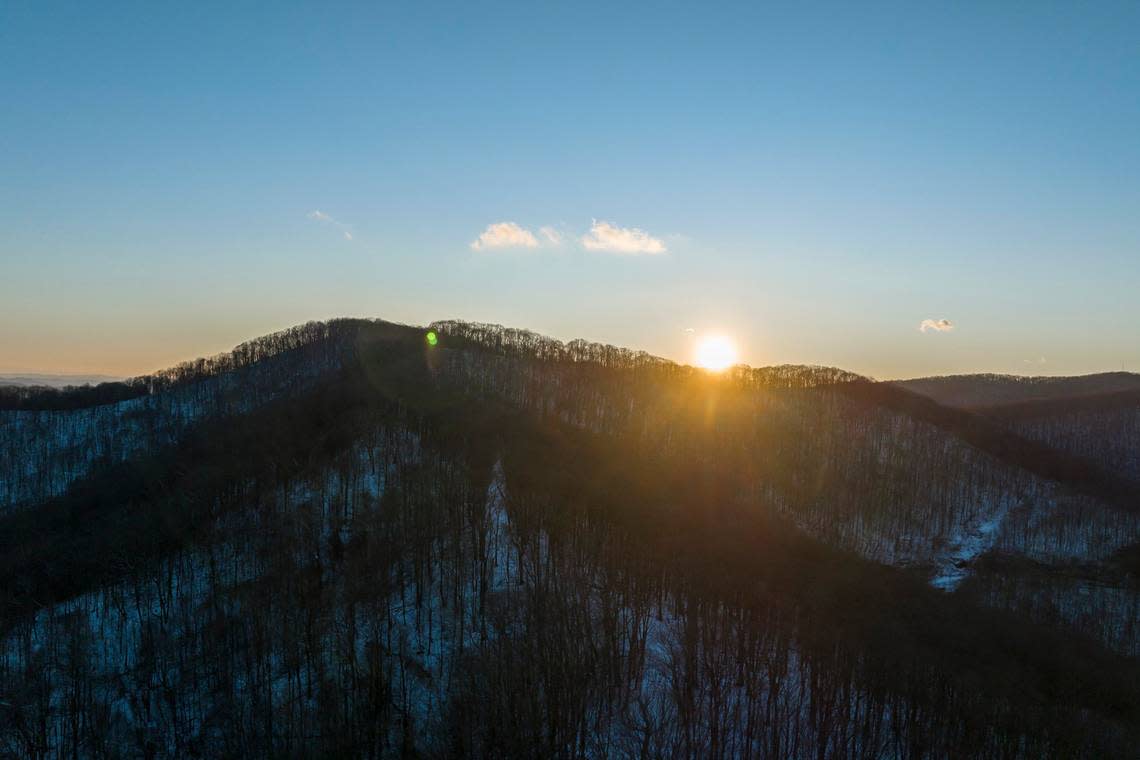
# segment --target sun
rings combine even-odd
[[[720,335],[709,335],[701,338],[697,345],[695,357],[698,366],[711,371],[722,371],[737,363],[737,350],[731,339]]]

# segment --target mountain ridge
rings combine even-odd
[[[922,747],[947,747],[941,756],[1118,756],[1140,738],[1137,643],[1128,618],[1140,590],[1130,562],[1140,523],[1127,502],[1080,468],[1086,461],[1026,438],[975,412],[947,407],[911,391],[825,367],[738,368],[720,376],[624,348],[544,339],[528,331],[451,322],[424,328],[370,320],[310,324],[250,342],[243,350],[126,387],[145,394],[101,405],[0,410],[0,492],[24,499],[0,514],[0,746],[17,756],[83,746],[119,755],[150,741],[170,755],[518,754],[538,745],[551,755],[742,756],[930,756]]]
[[[923,377],[889,382],[935,399],[944,404],[965,408],[984,408],[1031,401],[1059,400],[1072,397],[1092,396],[1140,389],[1140,374],[1122,371],[1110,371],[1073,376],[1045,376],[979,373]]]

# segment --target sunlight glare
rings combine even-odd
[[[698,343],[696,351],[696,364],[705,369],[718,372],[726,369],[737,362],[737,353],[735,345],[729,338],[719,335],[704,336]]]

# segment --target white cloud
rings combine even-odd
[[[562,235],[554,228],[550,226],[544,226],[539,228],[539,232],[549,245],[557,246],[562,244]]]
[[[319,210],[314,210],[306,215],[307,217],[315,221],[332,226],[340,230],[346,241],[353,241],[353,236],[348,225],[340,222],[332,217],[328,214]]]
[[[605,221],[594,220],[591,230],[579,240],[585,249],[635,255],[642,254],[660,254],[666,252],[666,246],[660,239],[652,237],[648,232],[635,228],[622,228]]]
[[[488,225],[485,231],[474,241],[469,246],[474,250],[481,250],[489,248],[501,248],[518,247],[535,248],[540,244],[530,231],[513,222],[499,222]]]
[[[924,333],[932,330],[938,332],[948,332],[954,329],[954,325],[949,319],[924,319],[919,326],[919,330]]]

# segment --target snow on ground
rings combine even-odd
[[[954,591],[970,573],[970,564],[994,545],[1000,528],[1008,510],[1000,510],[987,518],[975,523],[951,538],[945,549],[935,556],[935,569],[930,581],[930,585],[945,591]]]
[[[215,601],[226,615],[242,616],[244,603],[231,592],[258,579],[266,570],[263,559],[250,552],[244,538],[228,539],[248,522],[265,519],[258,509],[220,518],[214,532],[222,539],[169,556],[150,576],[105,587],[41,609],[0,639],[0,681],[6,678],[44,677],[51,686],[49,697],[50,722],[43,729],[49,755],[56,754],[67,733],[67,693],[73,686],[67,667],[77,655],[67,648],[77,630],[84,644],[81,659],[91,671],[85,680],[96,693],[96,702],[108,705],[110,726],[125,726],[160,739],[166,756],[178,756],[181,749],[173,744],[173,735],[196,736],[202,725],[183,725],[172,731],[179,717],[166,714],[162,702],[139,701],[139,694],[155,695],[160,688],[188,692],[193,685],[177,683],[178,669],[152,673],[152,658],[162,659],[162,641],[180,648],[187,641],[190,648],[200,633],[195,627],[206,624],[208,602]],[[362,444],[350,453],[360,494],[378,504],[388,482],[389,453],[384,450],[385,435],[380,430],[371,442]],[[296,697],[289,686],[312,681],[313,673],[289,671],[278,652],[271,653],[268,675],[275,705]],[[308,483],[295,480],[275,499],[287,510],[311,502],[318,495]],[[419,439],[414,433],[398,435],[396,442],[410,461],[418,456]],[[334,468],[325,474],[325,495],[340,492],[342,472]],[[240,674],[235,674],[233,689],[235,696],[247,692],[250,686]],[[324,524],[330,523],[331,500],[327,498],[322,506]]]
[[[211,417],[244,414],[268,401],[309,387],[332,366],[330,361],[293,366],[284,354],[243,369],[230,371],[156,393],[109,404],[70,410],[0,410],[0,513],[61,494],[75,481],[87,475],[99,461],[122,462],[177,442],[192,424]]]

